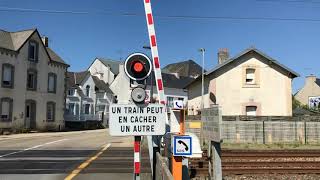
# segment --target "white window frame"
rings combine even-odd
[[[256,74],[255,76],[256,72],[256,69],[254,68],[247,68],[246,71],[245,78],[246,84],[255,84],[256,82]],[[253,71],[251,72],[248,71]]]
[[[246,116],[256,116],[257,114],[257,108],[259,107],[255,106],[246,106]]]

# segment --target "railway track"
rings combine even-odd
[[[224,149],[222,152],[222,164],[223,176],[236,175],[247,175],[270,174],[318,174],[320,177],[320,150],[231,150]],[[189,166],[191,170],[195,177],[204,176],[208,176],[208,164],[209,162],[207,157],[204,157],[200,159],[190,159]]]

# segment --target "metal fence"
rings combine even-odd
[[[154,179],[159,180],[174,180],[172,175],[169,169],[167,160],[166,159],[166,158],[161,156],[160,153],[157,153],[156,156],[157,160],[156,167],[156,178]]]

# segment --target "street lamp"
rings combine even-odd
[[[202,82],[201,97],[201,110],[204,109],[204,62],[205,48],[201,48],[200,47],[199,52],[201,52],[202,56]]]

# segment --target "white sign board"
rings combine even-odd
[[[309,97],[309,108],[314,109],[318,109],[319,107],[320,101],[320,97],[318,96],[314,97]]]
[[[109,108],[109,132],[111,136],[132,136],[155,135],[161,135],[165,134],[165,130],[166,112],[165,106],[161,104],[150,104],[146,106],[139,106],[132,104],[112,104]]]
[[[174,156],[191,156],[192,154],[192,137],[190,136],[174,136],[173,141],[173,151],[172,151]]]
[[[174,100],[174,104],[173,109],[183,109],[183,101],[181,100]]]

